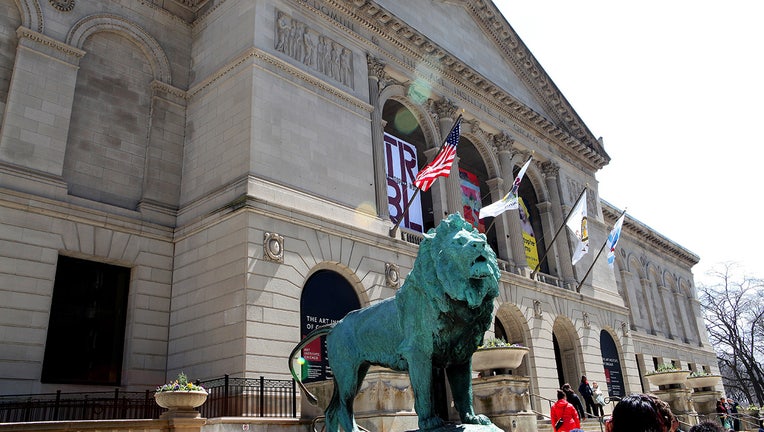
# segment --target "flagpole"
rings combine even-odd
[[[417,188],[414,193],[404,209],[404,210],[398,220],[395,224],[389,231],[389,237],[395,237],[395,233],[397,229],[407,213],[409,208],[412,204],[420,190],[421,189]]]
[[[547,257],[552,245],[555,241],[560,233],[566,225],[568,220],[572,214],[576,207],[588,188],[588,183],[587,183],[571,208],[569,212],[555,234],[550,242],[548,247],[546,247],[545,253],[536,265],[530,276],[533,280],[541,265]]]
[[[592,263],[586,273],[581,280],[576,288],[576,292],[580,293],[580,290],[584,282],[592,270],[594,265],[606,246],[608,241],[607,236],[604,242],[595,258],[593,259]],[[626,213],[626,209],[624,209],[618,219]]]
[[[506,212],[504,210],[502,213],[495,216],[492,221],[488,228],[486,228],[485,233],[487,234],[493,226],[495,223],[497,219],[502,214]],[[533,157],[533,155],[535,152],[535,150],[531,152],[531,156],[529,156],[529,159],[525,161],[521,167],[528,163]],[[519,189],[517,195],[519,199]],[[504,196],[506,197],[509,193]],[[514,186],[514,181],[513,183],[513,188]],[[510,192],[511,194],[511,189]],[[503,196],[502,199],[504,198]]]
[[[389,237],[395,237],[395,234],[398,228],[408,211],[418,193],[421,190],[417,187],[415,192],[412,197],[409,201],[395,224],[389,231]],[[460,114],[454,122],[449,132],[445,137],[439,149],[438,153],[436,153],[436,157],[445,146],[447,142],[448,137],[453,131],[458,124],[460,119],[462,118],[462,114]]]

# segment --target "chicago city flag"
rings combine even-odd
[[[577,239],[578,240],[574,246],[574,252],[572,258],[572,264],[574,265],[588,252],[589,246],[589,241],[587,225],[587,211],[586,190],[584,190],[576,206],[572,212],[566,224],[568,228],[572,231]]]
[[[608,263],[612,269],[614,265],[615,255],[615,250],[618,240],[619,240],[622,227],[625,216],[625,211],[616,222],[608,237],[607,241],[608,249],[609,249],[607,257]]]
[[[519,208],[518,197],[518,192],[520,183],[525,173],[531,162],[532,158],[529,158],[518,173],[515,179],[511,190],[501,199],[485,207],[481,208],[479,215],[480,219],[487,217],[495,217],[508,210]]]

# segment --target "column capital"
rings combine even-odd
[[[505,132],[501,133],[493,136],[493,145],[497,153],[508,153],[511,155],[513,151],[513,145],[515,140],[512,136]]]
[[[376,57],[369,53],[367,53],[368,76],[371,78],[377,78],[378,80],[382,80],[386,77],[386,73],[384,69],[386,65],[382,60]]]
[[[441,120],[449,118],[453,118],[454,114],[458,111],[458,106],[450,100],[446,98],[443,98],[438,100],[431,100],[430,106],[428,107],[432,113],[436,114],[439,119]]]
[[[559,176],[560,166],[557,162],[547,161],[542,163],[541,164],[541,168],[544,175],[546,178],[552,177],[556,178]]]

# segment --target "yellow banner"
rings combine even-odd
[[[530,219],[530,215],[522,199],[523,198],[518,198],[519,204],[519,212],[520,222],[522,229],[523,240],[527,265],[532,269],[535,269],[539,262],[536,238],[533,229]]]

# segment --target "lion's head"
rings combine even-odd
[[[450,215],[440,223],[436,229],[429,230],[420,245],[419,253],[412,272],[420,271],[420,281],[433,291],[433,298],[438,299],[445,295],[452,300],[466,303],[469,308],[476,308],[498,297],[498,285],[500,273],[496,260],[496,255],[487,243],[485,235],[479,232],[458,213]],[[441,310],[446,305],[440,305]]]

